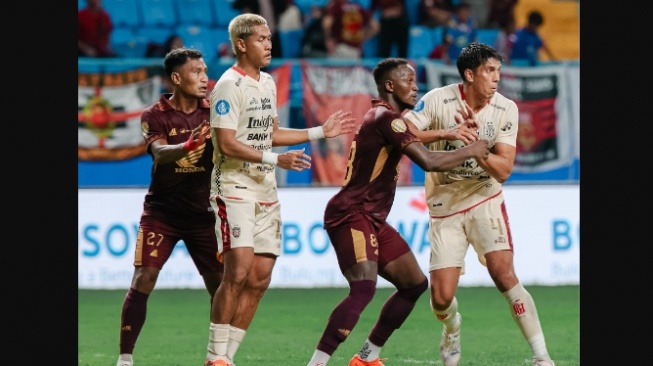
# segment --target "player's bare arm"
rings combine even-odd
[[[447,129],[430,130],[422,131],[418,129],[413,123],[407,120],[406,121],[409,128],[419,139],[424,145],[441,140],[447,140],[451,141],[458,140],[462,141],[467,145],[479,139],[476,129],[476,121],[470,122],[458,122],[459,118],[462,121],[463,117],[456,116],[457,123],[454,127]]]
[[[306,142],[318,138],[329,138],[338,136],[344,134],[353,132],[356,127],[356,119],[352,117],[350,112],[337,111],[330,115],[322,126],[305,129],[295,129],[278,127],[273,130],[273,146],[290,146]],[[310,130],[317,132],[317,137],[312,136]],[[279,125],[275,117],[275,126]],[[312,129],[321,129],[321,131],[317,131]]]
[[[490,154],[487,159],[476,159],[480,167],[487,173],[494,178],[500,183],[504,183],[509,177],[513,169],[516,152],[516,148],[507,144],[501,143],[496,143],[493,148],[490,149]]]
[[[152,142],[149,148],[152,153],[153,158],[156,163],[165,164],[174,162],[186,156],[191,152],[203,144],[208,136],[209,126],[208,122],[204,122],[194,129],[186,142],[181,144],[169,145],[165,139],[158,139]]]
[[[478,160],[486,159],[490,154],[488,141],[484,140],[478,140],[460,149],[449,151],[438,151],[432,152],[427,150],[418,143],[411,143],[404,148],[404,154],[426,171],[436,171],[438,172],[450,170],[472,157]]]
[[[248,145],[244,144],[236,139],[236,130],[224,128],[213,128],[217,141],[218,146],[221,152],[225,155],[232,158],[253,163],[263,163],[263,152],[255,149]],[[272,156],[276,156],[275,161],[271,163],[285,169],[289,169],[297,171],[301,171],[311,167],[310,156],[304,154],[304,149],[299,150],[291,150],[281,154],[271,153],[267,152]]]

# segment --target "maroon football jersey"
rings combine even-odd
[[[372,108],[365,114],[363,122],[356,133],[351,145],[347,171],[340,191],[330,199],[325,210],[324,221],[325,228],[336,226],[346,220],[349,214],[356,212],[365,214],[371,217],[373,221],[382,222],[387,218],[393,203],[399,174],[399,163],[403,155],[403,148],[411,143],[419,142],[418,138],[410,131],[400,114],[393,110],[390,105],[380,100],[372,100]]]
[[[210,177],[213,166],[212,160],[213,148],[208,131],[205,143],[181,159],[171,163],[159,164],[153,162],[149,189],[145,197],[144,206],[145,213],[168,219],[182,220],[186,219],[195,221],[199,220],[214,221],[214,215],[210,207],[209,199],[210,189]],[[187,114],[172,107],[168,100],[171,94],[164,94],[157,103],[144,110],[141,116],[141,123],[144,137],[150,153],[149,147],[152,142],[159,139],[164,139],[170,145],[183,143],[187,141],[192,131],[204,121],[209,121],[209,104],[207,100],[202,100],[198,109],[192,113]]]

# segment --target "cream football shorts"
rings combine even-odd
[[[513,250],[512,239],[503,195],[501,193],[467,210],[443,217],[437,217],[431,216],[429,223],[429,231],[428,235],[431,249],[429,271],[437,269],[452,267],[460,267],[464,272],[464,259],[469,246],[473,247],[481,264],[486,265],[485,253],[501,250]]]
[[[220,196],[212,196],[210,201],[216,216],[215,230],[218,241],[218,253],[225,253],[233,248],[248,247],[253,247],[255,253],[269,253],[279,257],[281,248],[281,228],[280,205],[278,201],[270,202],[259,202],[254,200]]]

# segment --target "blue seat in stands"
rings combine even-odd
[[[407,13],[409,20],[409,24],[413,25],[417,25],[419,21],[420,1],[421,0],[405,0],[405,5]]]
[[[214,21],[216,26],[223,27],[227,27],[232,18],[240,14],[240,11],[232,8],[233,0],[215,0],[211,3],[213,4],[212,9]]]
[[[147,48],[147,39],[134,33],[130,27],[116,27],[112,32],[110,38],[110,44],[113,50],[121,57],[138,58],[145,57],[145,53]]]
[[[302,40],[304,33],[304,29],[300,29],[284,30],[279,30],[278,32],[281,45],[282,58],[296,58],[300,57],[301,53],[302,45]]]
[[[215,45],[216,51],[224,44],[229,50],[229,54],[232,54],[230,50],[231,46],[229,35],[227,27],[212,27],[207,30],[210,34],[213,44]],[[209,62],[206,59],[204,60]],[[218,55],[215,56],[218,57]]]
[[[329,1],[330,0],[294,0],[294,4],[298,7],[301,13],[305,16],[311,12],[311,7],[314,6],[318,6],[325,7]]]
[[[209,26],[214,23],[210,0],[174,0],[178,16],[178,22],[184,24],[201,24]]]
[[[208,63],[212,62],[217,57],[217,44],[215,43],[209,27],[200,25],[190,24],[192,25],[180,25],[176,27],[176,33],[183,39],[184,47],[194,48],[201,51],[205,62]]]
[[[141,25],[150,26],[174,26],[178,24],[178,20],[176,14],[173,3],[174,0],[131,0],[139,2],[143,20]]]
[[[427,58],[435,46],[435,40],[433,34],[432,28],[418,25],[411,25],[409,31],[408,58],[414,59]]]
[[[350,0],[350,2],[359,4],[360,5],[365,9],[369,10],[372,2],[372,0]]]
[[[102,6],[110,15],[114,27],[128,26],[133,27],[139,26],[141,23],[140,13],[136,1],[132,0],[102,0]]]
[[[477,39],[479,43],[483,43],[492,46],[494,46],[495,41],[497,37],[499,31],[498,29],[486,28],[480,28],[476,30],[477,34]]]
[[[371,38],[367,40],[363,43],[362,56],[364,58],[377,58],[378,56],[378,35],[376,35]]]
[[[140,27],[135,30],[136,34],[145,38],[150,42],[161,44],[165,43],[169,36],[173,35],[173,29],[169,27],[165,26],[143,26],[145,27]]]

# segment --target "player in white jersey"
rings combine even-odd
[[[518,109],[516,103],[497,92],[502,58],[496,50],[486,44],[470,43],[457,58],[457,68],[463,82],[430,90],[405,117],[420,131],[413,131],[430,150],[452,150],[457,149],[476,139],[488,140],[491,147],[490,157],[483,160],[470,159],[449,172],[427,172],[425,184],[426,197],[430,213],[429,238],[431,248],[430,265],[431,308],[437,320],[443,323],[440,353],[445,366],[457,366],[460,358],[460,331],[461,319],[455,294],[460,276],[464,271],[464,258],[470,243],[476,252],[481,263],[486,266],[493,281],[506,300],[514,320],[532,349],[534,366],[555,366],[549,355],[533,298],[517,279],[513,263],[513,243],[501,185],[510,177],[515,158],[518,123]],[[453,116],[467,104],[474,112],[476,123],[457,126]],[[452,139],[448,134],[459,129],[467,131],[463,140]],[[470,128],[475,129],[475,134],[469,135]]]
[[[271,151],[273,146],[291,146],[319,138],[328,138],[355,131],[355,121],[350,112],[334,112],[322,126],[305,129],[279,128],[277,109],[277,89],[272,76],[260,70],[270,64],[272,47],[270,30],[265,19],[258,14],[246,13],[234,17],[228,27],[233,52],[236,56],[236,63],[220,77],[210,96],[211,109],[210,114],[211,137],[214,145],[214,166],[211,179],[211,204],[216,216],[215,227],[220,255],[224,258],[224,279],[213,298],[208,346],[205,366],[233,365],[233,358],[254,316],[260,300],[269,286],[272,270],[281,249],[281,220],[274,166],[299,171],[310,167],[310,157],[301,150],[291,150],[279,155]]]

